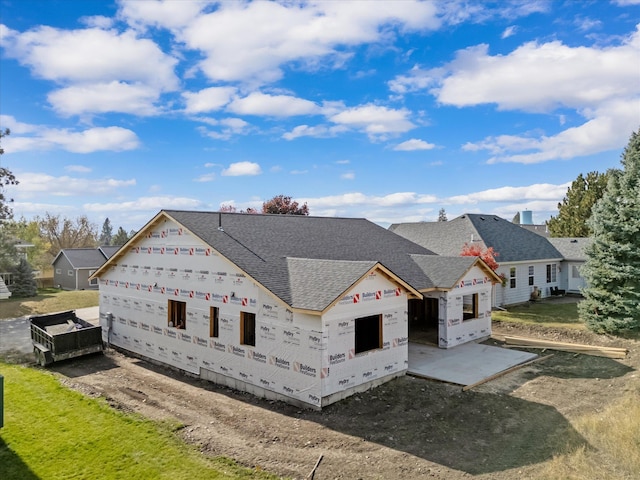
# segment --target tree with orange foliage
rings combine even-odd
[[[499,265],[495,258],[499,256],[499,253],[494,251],[493,247],[484,248],[479,244],[469,244],[465,242],[465,243],[460,254],[462,256],[470,256],[479,257],[495,272],[499,266]]]

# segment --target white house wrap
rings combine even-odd
[[[421,289],[447,297],[447,307],[440,310],[444,322],[440,333],[448,346],[490,334],[490,291],[493,278],[484,264],[476,259],[465,259],[458,287],[438,291],[424,272],[434,257],[429,251],[362,219],[329,219],[305,217],[162,211],[97,271],[100,291],[100,318],[104,341],[114,346],[228,386],[263,396],[317,408],[406,373],[408,358],[407,299],[422,299]],[[462,321],[462,295],[471,295],[481,315]],[[354,234],[360,243],[354,246]]]

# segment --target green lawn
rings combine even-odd
[[[39,289],[37,297],[23,298],[11,298],[0,301],[0,319],[15,318],[28,315],[43,314],[88,307],[99,306],[99,294],[97,290],[65,291],[57,289]]]
[[[531,303],[510,307],[505,311],[496,310],[492,312],[492,321],[498,321],[544,325],[551,327],[558,327],[578,329],[585,329],[585,325],[579,318],[577,308],[577,303],[563,303],[539,301],[540,302]]]
[[[181,426],[149,421],[138,416],[119,412],[111,408],[102,400],[89,398],[62,386],[53,374],[38,369],[0,363],[0,372],[4,377],[5,404],[4,427],[0,429],[0,477],[4,480],[107,479],[157,479],[186,480],[199,478],[216,479],[271,479],[276,478],[265,473],[243,468],[224,458],[212,459],[204,456],[177,437],[174,432]]]

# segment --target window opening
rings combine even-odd
[[[478,293],[463,295],[463,321],[478,318]]]
[[[210,327],[209,336],[217,338],[219,335],[219,307],[210,307]]]
[[[255,342],[256,338],[255,334],[256,328],[256,318],[255,313],[241,312],[241,332],[240,344],[246,345],[255,346]]]
[[[383,343],[382,338],[382,315],[380,314],[355,319],[355,354],[382,348]]]
[[[179,301],[175,300],[168,300],[168,326],[180,329],[186,329],[186,302]]]

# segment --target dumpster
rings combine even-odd
[[[74,310],[45,315],[29,317],[31,337],[36,360],[42,367],[57,361],[103,351],[101,327],[97,326],[77,317]]]

